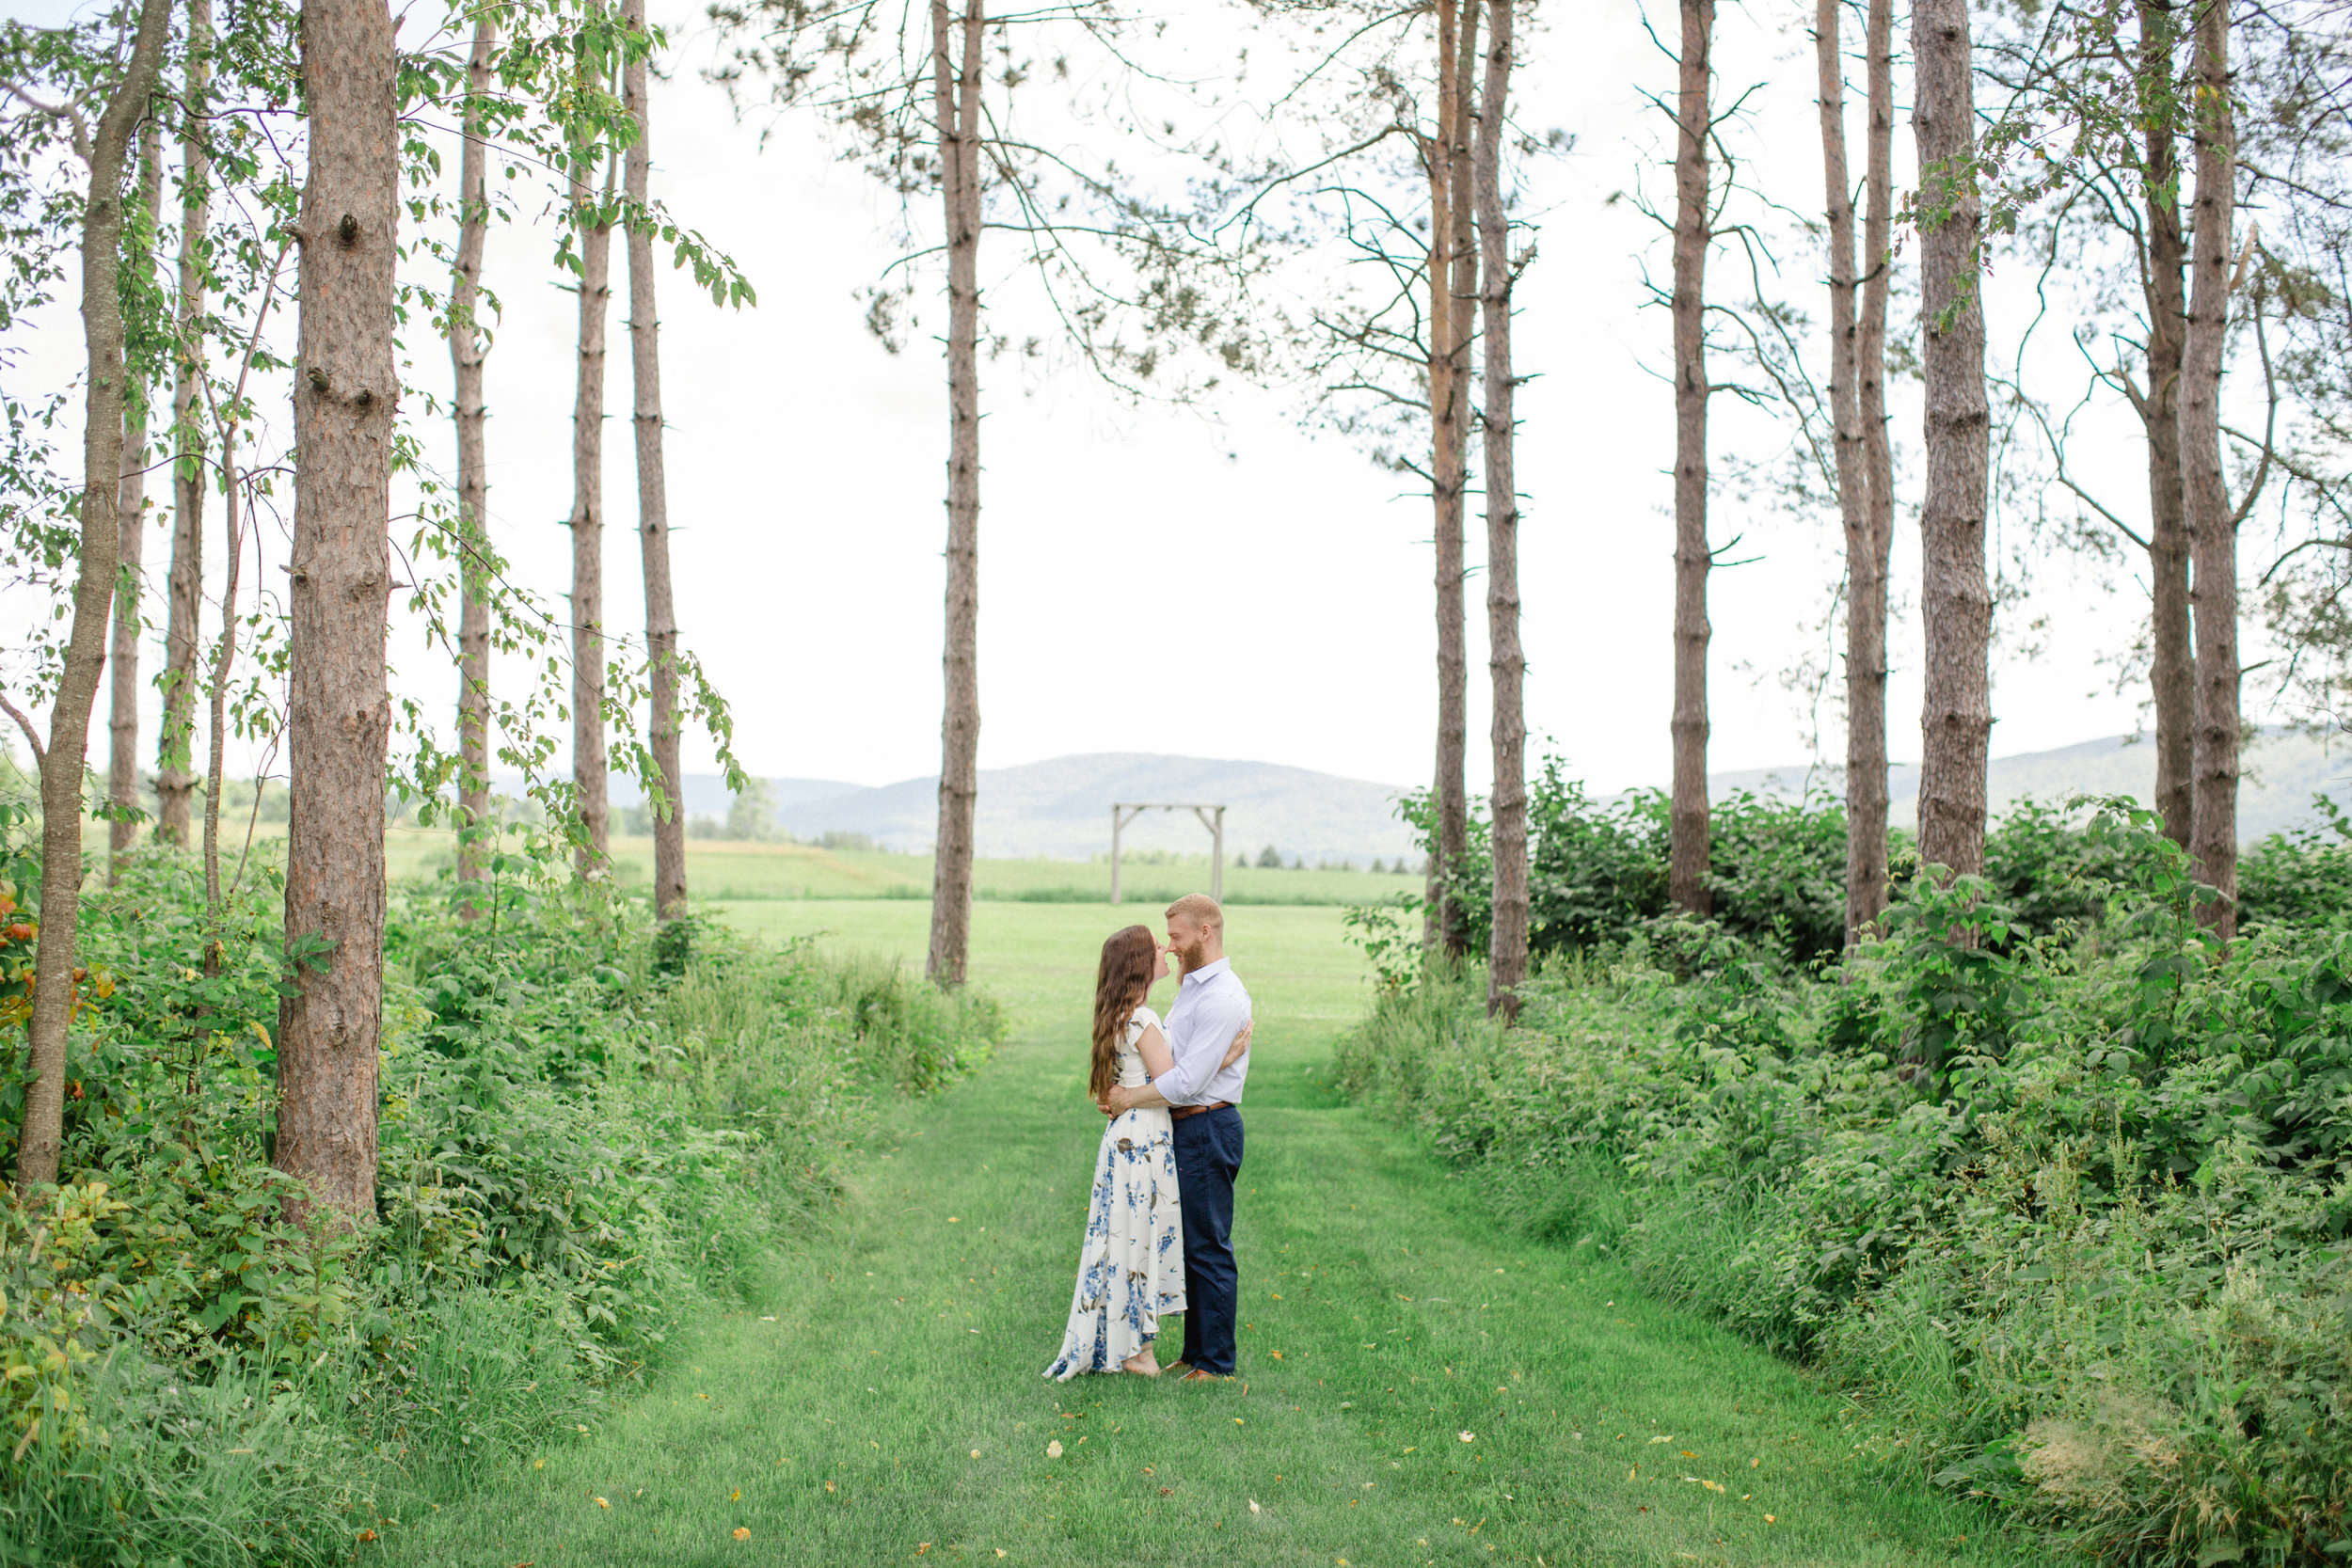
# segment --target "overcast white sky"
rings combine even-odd
[[[1300,431],[1296,391],[1242,392],[1202,410],[1130,405],[1079,372],[1007,361],[984,364],[981,649],[984,768],[1114,749],[1259,759],[1405,784],[1427,777],[1433,702],[1428,501],[1343,438]],[[666,274],[662,341],[679,623],[737,712],[737,752],[755,772],[883,783],[937,768],[946,412],[939,346],[922,339],[893,358],[866,334],[855,296],[896,255],[888,204],[858,168],[833,161],[805,119],[773,120],[766,146],[698,71],[713,55],[707,25],[677,10],[674,78],[655,90],[656,195],[739,259],[760,292],[756,309],[723,312]],[[1519,442],[1529,724],[1598,788],[1663,782],[1668,770],[1671,398],[1659,375],[1668,322],[1641,305],[1640,261],[1664,266],[1663,241],[1617,192],[1659,176],[1660,127],[1638,95],[1671,77],[1629,0],[1559,12],[1527,42],[1518,114],[1529,127],[1574,133],[1574,153],[1533,169],[1522,210],[1540,225],[1540,255],[1518,292]],[[506,310],[488,365],[492,530],[524,582],[559,596],[567,572],[574,304],[549,267],[551,227],[496,232],[485,273]],[[1837,574],[1835,521],[1790,518],[1726,491],[1716,501],[1714,534],[1756,562],[1714,577],[1713,767],[1730,769],[1806,759],[1806,705],[1774,677],[1833,637],[1819,622]],[[2112,597],[2055,565],[2039,599],[2008,621],[2049,617],[2037,662],[2005,650],[1995,677],[1996,754],[2034,750],[2133,728],[2135,699],[2114,697],[2096,656],[2125,641],[2142,601],[2130,582]],[[1809,210],[1820,200],[1809,43],[1793,6],[1725,11],[1723,74],[1728,87],[1774,78],[1741,142],[1775,197]],[[618,629],[640,625],[632,469],[625,417],[607,434],[608,621]],[[77,323],[61,310],[40,325],[4,372],[12,384],[72,373]],[[1897,626],[1890,725],[1895,757],[1916,756],[1917,631]],[[391,645],[402,687],[433,703],[454,700],[449,663],[403,623]],[[1472,578],[1472,776],[1486,778],[1482,578]],[[1719,445],[1764,457],[1778,438],[1718,398]],[[1003,275],[1013,247],[992,239],[982,271],[1008,302],[999,330],[1040,330]],[[607,406],[626,417],[628,358],[616,304]],[[1783,287],[1818,310],[1817,261],[1792,254]],[[2137,443],[2116,442],[2102,456],[2126,504]],[[1916,549],[1907,527],[1895,559],[1904,607],[1915,596]],[[1995,343],[2026,306],[2005,279],[1993,295]],[[446,388],[446,355],[418,342],[419,384]],[[1836,712],[1823,706],[1823,751],[1843,754]],[[1897,436],[1915,447],[1916,404],[1904,401]],[[167,547],[159,529],[147,552],[153,579]]]

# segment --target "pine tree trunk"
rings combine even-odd
[[[1847,920],[1850,942],[1878,921],[1889,898],[1886,699],[1889,570],[1895,525],[1893,458],[1885,401],[1886,332],[1893,269],[1893,0],[1869,0],[1866,23],[1867,211],[1864,220],[1864,274],[1856,335],[1857,413],[1867,501],[1866,536],[1857,542],[1850,535],[1847,667],[1849,724],[1846,784],[1848,823]]]
[[[574,145],[569,185],[573,211],[579,226],[582,268],[579,287],[578,354],[574,440],[575,503],[569,520],[572,552],[574,785],[585,840],[576,857],[583,876],[604,864],[609,853],[608,756],[603,716],[606,662],[602,610],[602,440],[611,238],[611,227],[589,175],[589,146],[583,142]]]
[[[29,1026],[30,1064],[16,1175],[20,1197],[57,1180],[61,1148],[67,1047],[74,993],[73,975],[83,864],[82,808],[89,727],[103,665],[117,581],[126,372],[125,334],[119,286],[125,212],[123,183],[131,136],[150,106],[168,32],[169,0],[144,0],[131,56],[88,140],[87,186],[80,230],[81,295],[87,370],[78,563],[69,640],[52,706],[48,739],[38,759],[42,814],[42,863],[39,931]]]
[[[1708,384],[1704,355],[1704,274],[1710,234],[1708,141],[1709,133],[1713,0],[1680,0],[1680,45],[1677,122],[1677,213],[1674,236],[1672,314],[1676,405],[1674,695],[1671,724],[1673,758],[1669,832],[1669,895],[1679,909],[1703,918],[1711,914],[1707,751],[1709,733],[1707,660],[1711,633],[1706,600],[1712,558],[1708,536]]]
[[[481,135],[481,103],[490,90],[497,25],[494,13],[485,8],[476,22],[469,62],[459,182],[460,227],[452,287],[450,344],[453,369],[461,600],[458,634],[460,689],[457,712],[460,770],[456,877],[461,883],[480,880],[485,873],[476,832],[489,816],[489,552],[486,506],[485,401],[483,371],[486,346],[475,319],[487,219],[486,150]],[[469,896],[461,902],[460,918],[471,921],[480,911]]]
[[[947,243],[949,314],[947,348],[951,432],[948,481],[943,747],[928,976],[941,986],[960,985],[965,979],[969,934],[979,719],[977,678],[977,543],[979,457],[978,393],[976,353],[980,305],[977,281],[977,255],[980,230],[979,105],[981,80],[982,0],[965,0],[961,72],[951,59],[950,21],[946,0],[931,0],[934,83]]]
[[[2222,465],[2218,405],[2227,320],[2234,191],[2234,123],[2229,98],[2227,11],[2217,1],[2198,8],[2195,35],[2195,174],[2190,292],[2181,375],[2180,444],[2186,514],[2194,558],[2192,599],[2195,638],[2194,803],[2190,849],[2198,877],[2225,895],[2204,913],[2224,943],[2234,937],[2237,845],[2236,793],[2239,775],[2240,668],[2237,642],[2237,531]]]
[[[1868,573],[1870,497],[1860,409],[1859,319],[1854,213],[1846,134],[1840,0],[1817,0],[1815,22],[1817,93],[1822,146],[1829,295],[1829,396],[1835,470],[1847,562],[1848,594],[1847,659],[1849,707],[1852,708],[1857,674],[1856,643],[1867,640],[1867,612],[1858,612],[1868,587],[1856,579]],[[1849,719],[1847,903],[1846,940],[1851,948],[1869,917],[1856,912],[1858,873],[1867,873],[1853,807],[1854,752],[1862,720],[1858,714]]]
[[[1829,256],[1831,400],[1835,461],[1847,563],[1846,938],[1851,948],[1883,913],[1887,896],[1886,783],[1884,702],[1887,554],[1891,545],[1891,497],[1881,494],[1880,463],[1884,458],[1883,361],[1891,137],[1891,2],[1875,0],[1866,24],[1867,95],[1868,283],[1864,283],[1856,253],[1855,218],[1846,132],[1840,7],[1833,0],[1820,0],[1816,12],[1816,47]]]
[[[1515,486],[1515,385],[1511,356],[1512,273],[1507,249],[1508,230],[1502,186],[1502,156],[1513,52],[1513,0],[1489,0],[1491,24],[1474,152],[1474,194],[1482,268],[1483,417],[1488,562],[1487,601],[1490,652],[1492,783],[1490,801],[1493,872],[1488,1012],[1509,1021],[1518,1014],[1517,988],[1528,975],[1529,875],[1525,771],[1524,657],[1520,645],[1517,541],[1519,517]]]
[[[1427,944],[1456,959],[1468,953],[1467,921],[1449,893],[1468,856],[1466,759],[1468,731],[1464,529],[1470,418],[1469,353],[1475,329],[1477,263],[1470,173],[1470,111],[1475,87],[1477,0],[1438,0],[1438,124],[1427,149],[1432,198],[1432,240],[1428,261],[1431,299],[1429,381],[1432,415],[1438,719],[1433,788],[1438,838],[1428,884]]]
[[[109,880],[119,875],[119,859],[135,839],[138,799],[137,729],[141,585],[149,441],[149,412],[155,383],[143,375],[137,395],[127,399],[124,413],[124,438],[117,505],[119,581],[111,638],[108,801],[113,813],[109,820]],[[160,119],[150,117],[141,135],[141,200],[147,232],[138,264],[151,275],[154,261],[152,239],[161,206],[163,179]]]
[[[1926,489],[1921,516],[1924,577],[1922,604],[1926,654],[1918,839],[1921,861],[1963,875],[1980,872],[1986,816],[1986,771],[1990,737],[1989,646],[1992,604],[1985,568],[1989,434],[1979,251],[1982,217],[1974,164],[1972,41],[1965,0],[1915,0],[1912,41],[1916,81],[1914,122],[1922,183],[1921,260],[1923,288]]]
[[[181,129],[183,159],[182,235],[179,254],[172,436],[174,513],[171,557],[167,578],[163,707],[157,752],[158,840],[183,847],[191,843],[192,751],[196,713],[203,568],[202,530],[207,482],[201,385],[206,371],[201,338],[205,291],[204,241],[210,214],[206,114],[212,34],[212,0],[187,0],[187,61]]]
[[[2168,835],[2185,848],[2191,840],[2194,801],[2193,773],[2196,695],[2188,569],[2190,552],[2180,446],[2180,388],[2187,304],[2185,274],[2187,247],[2179,207],[2178,121],[2168,112],[2149,116],[2143,180],[2144,293],[2148,320],[2146,388],[2137,404],[2149,448],[2152,689],[2155,718],[2156,770],[2155,803]],[[2171,78],[2178,29],[2169,0],[2140,0],[2142,71],[2152,82]]]
[[[649,742],[670,810],[653,820],[656,908],[660,919],[674,919],[685,913],[687,896],[677,670],[678,637],[673,595],[666,497],[655,267],[650,229],[633,222],[627,231],[634,429],[650,682]],[[632,212],[642,212],[647,200],[650,166],[647,62],[641,56],[630,59],[624,70],[624,102],[638,124],[638,136],[626,156],[625,189]],[[623,22],[631,31],[644,31],[644,0],[624,0]]]
[[[309,1189],[294,1217],[307,1220],[316,1203],[353,1225],[373,1216],[385,898],[384,799],[389,711],[386,665],[389,559],[389,470],[398,387],[392,344],[398,182],[394,30],[384,0],[307,0],[301,24],[310,141],[308,179],[300,203],[294,529],[290,563],[288,745],[292,791],[284,910],[290,994],[281,1001],[278,1046],[278,1121],[273,1162]]]
[[[206,959],[208,974],[218,972],[222,893],[220,876],[220,822],[224,772],[229,680],[235,657],[237,623],[235,607],[241,566],[241,514],[235,454],[236,426],[232,420],[222,434],[222,483],[226,566],[221,601],[221,626],[208,683],[210,721],[202,846],[202,858],[207,901]]]

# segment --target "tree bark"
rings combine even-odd
[[[2196,181],[2190,267],[2192,282],[2185,326],[2181,383],[2180,444],[2187,524],[2192,543],[2196,711],[2193,757],[2194,799],[2190,850],[2199,879],[2222,892],[2223,900],[2203,913],[2224,943],[2234,937],[2237,850],[2236,795],[2239,775],[2240,668],[2237,641],[2237,530],[2222,465],[2218,405],[2227,320],[2234,193],[2234,124],[2229,95],[2228,17],[2224,0],[2204,0],[2196,11],[2193,129]]]
[[[674,919],[685,913],[687,895],[678,702],[678,637],[673,595],[666,496],[655,266],[650,228],[633,219],[627,231],[634,431],[650,684],[649,740],[669,810],[653,820],[656,911],[662,920]],[[650,164],[647,60],[637,55],[624,67],[624,101],[637,126],[637,137],[626,155],[625,188],[631,213],[642,214],[647,203]],[[644,0],[624,0],[623,22],[633,32],[644,32]]]
[[[1884,410],[1884,339],[1890,277],[1892,96],[1892,0],[1872,0],[1866,24],[1867,214],[1862,257],[1858,259],[1845,122],[1840,8],[1832,0],[1820,0],[1816,11],[1816,41],[1830,258],[1831,400],[1835,425],[1835,457],[1847,563],[1846,935],[1851,948],[1883,913],[1888,895],[1885,697],[1888,564],[1893,528],[1891,456]]]
[[[948,469],[943,751],[927,975],[940,986],[961,985],[965,978],[968,949],[979,717],[977,678],[977,526],[979,504],[979,414],[976,352],[980,304],[977,281],[977,257],[980,230],[979,127],[983,0],[965,0],[960,71],[951,57],[950,20],[946,0],[931,0],[934,92],[947,243],[949,318],[947,347],[951,437]]]
[[[1857,641],[1867,641],[1867,619],[1860,605],[1871,585],[1860,580],[1869,573],[1869,488],[1857,381],[1860,373],[1858,284],[1851,183],[1847,148],[1840,0],[1817,0],[1815,22],[1817,93],[1822,145],[1829,294],[1829,394],[1835,470],[1845,546],[1848,593],[1847,657],[1848,705],[1846,942],[1851,948],[1872,914],[1857,911],[1857,883],[1867,874],[1855,805],[1856,752],[1865,749],[1866,717],[1853,712],[1858,673]]]
[[[578,353],[574,440],[575,501],[569,521],[572,547],[574,784],[585,840],[576,858],[583,876],[603,864],[609,854],[608,754],[602,711],[605,689],[605,653],[602,610],[602,439],[611,237],[605,203],[599,202],[588,171],[589,146],[582,140],[574,144],[569,182],[571,203],[580,230],[582,269],[579,286]]]
[[[2186,848],[2191,839],[2194,801],[2193,765],[2196,698],[2188,568],[2190,553],[2180,445],[2179,391],[2187,306],[2185,273],[2187,250],[2179,204],[2178,123],[2167,99],[2165,112],[2149,115],[2142,186],[2145,231],[2145,302],[2148,318],[2146,389],[2137,401],[2147,441],[2151,514],[2150,531],[2152,689],[2155,718],[2156,768],[2155,802],[2169,836]],[[2169,81],[2176,51],[2177,28],[2169,0],[2140,0],[2142,69],[2150,80]]]
[[[235,457],[235,425],[232,421],[222,433],[222,483],[226,566],[221,603],[221,627],[208,683],[210,720],[202,848],[207,904],[206,958],[208,973],[218,971],[221,904],[219,830],[223,790],[229,680],[236,650],[236,603],[241,563],[241,519]]]
[[[1850,762],[1860,757],[1860,782],[1849,770],[1850,812],[1861,801],[1861,844],[1867,860],[1862,879],[1872,920],[1885,909],[1888,897],[1887,832],[1888,800],[1885,701],[1887,679],[1886,636],[1891,550],[1895,532],[1894,465],[1886,397],[1886,338],[1893,273],[1894,0],[1870,0],[1867,17],[1868,146],[1867,173],[1869,205],[1864,227],[1865,252],[1872,263],[1864,282],[1858,346],[1859,400],[1869,488],[1872,569],[1864,599],[1850,602],[1850,614],[1862,613],[1868,641],[1861,647],[1853,696],[1865,715],[1862,752],[1850,751]]]
[[[1677,213],[1674,231],[1672,316],[1676,407],[1674,691],[1671,729],[1673,759],[1669,831],[1669,895],[1679,909],[1703,918],[1711,914],[1707,751],[1709,733],[1707,660],[1711,633],[1706,602],[1712,557],[1708,536],[1708,385],[1705,362],[1704,276],[1710,233],[1708,137],[1709,134],[1713,0],[1680,0],[1680,40],[1676,173]]]
[[[69,640],[50,717],[49,737],[38,759],[42,813],[41,902],[29,1025],[31,1079],[27,1084],[16,1176],[20,1197],[57,1180],[81,881],[83,790],[90,721],[103,669],[117,583],[126,372],[125,333],[119,287],[124,221],[123,178],[131,136],[150,103],[168,36],[169,0],[144,0],[130,58],[87,142],[88,194],[82,212],[80,253],[87,378],[78,563]]]
[[[1912,34],[1916,80],[1914,122],[1922,179],[1921,255],[1924,330],[1926,490],[1921,515],[1924,575],[1922,605],[1926,652],[1918,837],[1921,860],[1961,876],[1981,872],[1990,731],[1989,650],[1992,601],[1984,565],[1990,427],[1984,375],[1985,335],[1979,283],[1981,212],[1975,164],[1971,32],[1965,0],[1915,0]]]
[[[1483,430],[1488,551],[1487,599],[1490,653],[1492,782],[1490,801],[1493,870],[1488,1013],[1511,1021],[1518,1013],[1517,987],[1527,978],[1529,935],[1527,800],[1525,779],[1524,657],[1520,645],[1517,546],[1518,522],[1514,467],[1515,416],[1511,343],[1512,274],[1507,249],[1508,229],[1501,181],[1510,71],[1514,63],[1513,0],[1488,0],[1491,21],[1474,154],[1474,195],[1480,247],[1483,339]]]
[[[179,255],[175,344],[176,382],[173,394],[174,515],[171,559],[167,582],[166,665],[162,680],[163,713],[157,740],[158,840],[183,847],[191,841],[192,757],[202,596],[202,532],[206,476],[200,384],[207,370],[202,339],[206,273],[204,258],[210,211],[206,114],[212,39],[212,0],[187,0],[188,43],[181,133],[183,144],[183,227]]]
[[[119,876],[120,858],[135,840],[138,805],[137,722],[141,594],[150,418],[154,381],[142,373],[136,397],[125,396],[123,448],[117,504],[119,579],[111,639],[109,751],[109,880]],[[140,174],[145,237],[137,265],[151,275],[154,261],[153,237],[161,205],[163,178],[160,121],[151,116],[143,126]]]
[[[456,878],[461,882],[479,881],[485,874],[476,832],[489,816],[489,548],[487,540],[485,365],[486,346],[475,318],[487,219],[486,150],[481,135],[481,102],[489,93],[497,29],[496,14],[485,8],[477,18],[469,61],[459,181],[460,222],[450,309],[450,345],[453,369],[461,604],[458,635],[460,689],[457,711],[460,769]],[[460,902],[460,919],[470,921],[481,911],[469,895]]]
[[[1427,149],[1432,201],[1429,278],[1431,293],[1429,382],[1433,429],[1433,492],[1438,711],[1433,789],[1438,840],[1428,884],[1426,943],[1456,959],[1468,954],[1468,924],[1450,893],[1468,856],[1466,759],[1468,731],[1464,529],[1470,409],[1469,362],[1477,306],[1477,266],[1471,178],[1471,107],[1475,86],[1478,0],[1438,0],[1438,124]]]
[[[1866,176],[1869,204],[1864,226],[1864,253],[1871,264],[1863,283],[1857,349],[1859,410],[1869,494],[1868,571],[1849,592],[1849,890],[1853,929],[1875,923],[1889,900],[1886,708],[1888,598],[1895,515],[1893,455],[1885,398],[1886,336],[1893,271],[1894,0],[1870,0],[1867,15],[1867,166]]]
[[[389,468],[398,385],[392,346],[398,178],[394,33],[385,0],[305,0],[302,58],[310,122],[309,173],[300,206],[294,534],[290,565],[289,761],[292,784],[284,912],[290,993],[281,1002],[278,1047],[278,1110],[274,1164],[304,1183],[309,1198],[293,1206],[298,1221],[323,1204],[345,1224],[365,1224],[373,1215],[385,892],[384,793],[389,707],[385,673],[389,563]]]

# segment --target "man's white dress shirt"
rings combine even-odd
[[[1224,1053],[1251,1016],[1250,997],[1223,958],[1184,974],[1164,1022],[1172,1059],[1170,1070],[1154,1080],[1153,1085],[1171,1105],[1240,1102],[1249,1061],[1247,1053],[1231,1067],[1219,1069]]]

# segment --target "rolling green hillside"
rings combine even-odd
[[[695,898],[719,901],[930,897],[933,869],[930,856],[822,849],[813,846],[689,840],[688,882]],[[1238,904],[1349,904],[1421,887],[1418,876],[1352,872],[1229,867],[1223,879],[1227,901]],[[1109,895],[1108,863],[1041,859],[980,859],[975,865],[976,895],[984,900],[1099,903]],[[1154,909],[1187,892],[1207,891],[1210,872],[1204,857],[1168,863],[1126,865],[1122,895],[1140,909]],[[454,863],[448,832],[402,826],[388,831],[388,865],[394,879],[426,876]],[[651,879],[652,840],[616,837],[612,843],[616,875],[625,884]]]

